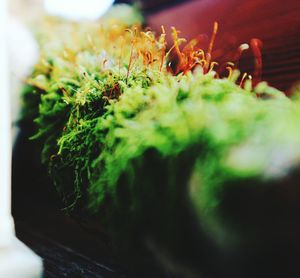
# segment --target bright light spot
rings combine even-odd
[[[109,8],[113,4],[114,0],[44,0],[44,5],[45,9],[48,14],[62,17],[73,20],[93,20],[98,18],[102,16]]]

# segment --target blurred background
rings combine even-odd
[[[243,43],[249,43],[252,38],[257,38],[262,41],[263,67],[263,79],[279,89],[287,91],[300,79],[299,67],[300,63],[300,22],[299,18],[300,0],[287,0],[283,2],[278,0],[257,0],[249,1],[227,0],[179,0],[175,1],[165,0],[131,0],[118,0],[113,3],[133,3],[141,9],[146,19],[146,25],[159,32],[162,24],[167,29],[173,25],[179,30],[184,38],[191,39],[200,34],[211,34],[213,22],[218,20],[219,28],[213,58],[220,62],[232,60],[239,45]],[[94,19],[101,16],[113,2],[113,0],[100,1],[94,0],[85,1],[81,0],[11,0],[10,4],[12,13],[17,17],[28,22],[35,19],[45,12],[76,19],[84,17]],[[242,71],[252,72],[254,65],[253,53],[249,50],[243,54],[240,65]]]

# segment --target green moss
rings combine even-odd
[[[161,47],[156,39],[151,45],[148,40],[151,35],[145,33],[134,36],[135,26],[128,32],[125,27],[105,26],[105,22],[101,25],[80,26],[61,23],[53,25],[49,37],[41,38],[42,58],[30,80],[31,87],[27,90],[25,100],[31,95],[39,100],[26,115],[34,119],[37,129],[32,138],[43,143],[42,162],[47,165],[51,178],[69,210],[79,207],[100,215],[115,230],[121,229],[123,234],[136,229],[152,229],[168,238],[170,227],[174,228],[183,211],[191,207],[200,223],[205,223],[210,231],[216,234],[220,204],[223,192],[229,187],[248,180],[254,180],[253,186],[265,185],[267,181],[282,177],[300,162],[299,144],[300,132],[297,124],[300,119],[299,100],[291,101],[282,93],[262,82],[253,89],[249,80],[242,89],[236,83],[236,78],[217,79],[214,72],[204,74],[198,69],[174,76],[167,70],[166,59],[160,69]],[[155,59],[146,63],[141,52],[147,50]]]

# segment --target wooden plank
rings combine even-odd
[[[100,260],[95,260],[69,247],[38,232],[34,231],[25,224],[18,221],[16,227],[17,227],[18,237],[35,251],[39,255],[43,258],[44,266],[44,277],[47,278],[68,277],[73,278],[77,277],[94,278],[124,278],[128,276],[119,271],[114,269],[110,264],[104,263]]]
[[[165,26],[166,30],[173,26],[180,30],[183,37],[190,39],[195,37],[200,34],[206,34],[210,36],[214,20],[219,22],[219,30],[216,40],[215,49],[223,49],[228,54],[216,59],[221,63],[230,61],[232,54],[240,44],[248,42],[253,38],[259,38],[263,43],[263,78],[272,85],[283,90],[287,90],[296,82],[300,79],[300,0],[275,1],[271,0],[258,0],[248,1],[230,0],[226,1],[220,0],[195,0],[154,13],[148,16],[148,24],[159,33],[161,25]],[[247,71],[254,60],[252,52],[248,50],[242,57],[248,63],[243,63],[242,71]],[[204,48],[208,46],[203,45]]]

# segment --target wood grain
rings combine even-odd
[[[148,16],[148,24],[155,30],[159,31],[162,24],[167,28],[174,26],[182,31],[182,36],[190,39],[195,37],[199,34],[206,34],[210,35],[214,21],[219,22],[219,29],[215,45],[215,49],[223,49],[229,55],[222,55],[223,58],[215,57],[218,61],[223,62],[231,56],[230,51],[235,51],[241,43],[249,42],[253,38],[259,38],[263,43],[263,74],[262,78],[267,81],[272,85],[283,90],[287,90],[296,82],[300,79],[300,0],[294,0],[279,1],[275,0],[255,0],[249,1],[227,0],[196,0],[154,13]],[[242,71],[249,71],[253,70],[253,54],[248,50],[242,57],[241,68]]]
[[[21,222],[17,222],[16,226],[19,238],[34,250],[38,255],[42,257],[44,266],[44,278],[49,278],[66,277],[73,278],[77,277],[94,278],[123,278],[127,277],[125,274],[121,273],[106,262],[98,258],[92,258],[74,249],[72,245],[67,245],[56,240],[40,232],[34,230],[27,225]]]

